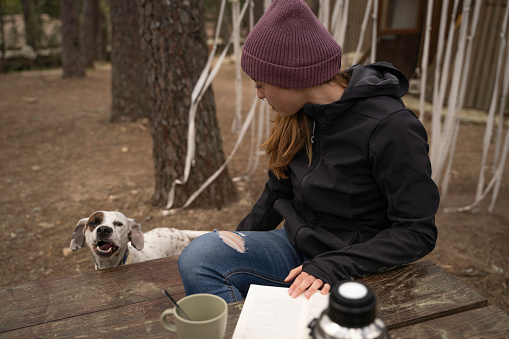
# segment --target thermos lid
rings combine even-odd
[[[328,311],[329,318],[334,322],[344,327],[363,327],[372,323],[376,317],[376,298],[373,291],[366,285],[362,283],[353,281],[345,281],[335,286],[331,293]]]

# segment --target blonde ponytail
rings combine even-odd
[[[278,179],[287,179],[285,172],[292,158],[304,147],[310,164],[312,159],[312,150],[311,139],[312,133],[309,121],[303,110],[300,110],[299,112],[289,117],[284,118],[278,115],[276,115],[271,133],[267,141],[261,146],[266,148],[266,154],[269,155],[269,166]]]

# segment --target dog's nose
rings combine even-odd
[[[105,237],[109,236],[112,232],[112,229],[110,227],[106,226],[102,226],[97,229],[97,235],[101,237]]]

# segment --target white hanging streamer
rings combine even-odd
[[[378,0],[374,0],[372,16],[373,20],[372,33],[372,41],[371,50],[370,63],[374,63],[376,61],[377,41],[377,36],[378,16],[378,8],[379,2]]]
[[[433,14],[433,6],[434,0],[428,0],[427,12],[426,21],[426,26],[424,45],[424,49],[422,58],[421,63],[421,68],[422,72],[420,86],[420,101],[419,118],[421,122],[424,120],[425,111],[424,108],[425,95],[426,91],[427,79],[427,74],[429,58],[430,33],[432,29],[431,24]]]
[[[432,141],[430,153],[431,163],[434,165],[437,152],[438,152],[438,146],[440,138],[441,130],[442,100],[440,102],[440,76],[442,68],[442,58],[443,58],[445,34],[447,22],[447,13],[449,4],[449,0],[443,0],[442,4],[440,24],[438,40],[437,52],[435,60],[435,66],[432,107],[432,117],[431,140]]]
[[[232,4],[232,20],[234,24],[233,29],[233,45],[234,49],[235,71],[235,92],[236,96],[235,115],[232,124],[232,131],[238,132],[241,127],[242,123],[242,113],[241,115],[242,107],[242,71],[240,61],[241,56],[240,37],[240,24],[239,17],[240,13],[239,4],[238,0],[229,0]],[[246,3],[251,2],[247,0]]]
[[[471,68],[471,63],[474,38],[477,32],[482,3],[483,3],[483,0],[476,0],[475,4],[471,26],[470,31],[467,37],[467,43],[465,61],[465,74],[463,78],[468,81]],[[462,81],[460,90],[460,94],[457,107],[458,111],[462,111],[463,107],[467,84],[470,82],[466,81]]]
[[[507,25],[509,18],[509,6],[506,6],[506,11],[504,16],[503,27],[500,36],[499,52],[497,62],[494,87],[489,109],[488,114],[488,118],[483,145],[483,151],[481,167],[477,190],[476,197],[480,197],[484,183],[484,172],[487,166],[486,165],[488,152],[491,141],[493,128],[495,121],[495,113],[499,91],[500,76],[504,73],[502,71],[504,54],[507,44],[506,33]],[[506,77],[509,70],[509,65],[506,64]],[[506,57],[506,63],[509,58]]]
[[[336,2],[333,9],[332,14],[330,25],[330,30],[331,34],[338,44],[339,44],[338,39],[340,32],[341,23],[339,18],[340,18],[342,11],[344,0],[336,0]]]
[[[459,128],[459,114],[458,107],[459,91],[462,81],[466,81],[465,77],[465,53],[467,36],[467,32],[470,16],[470,6],[471,0],[465,0],[463,4],[463,8],[459,30],[458,45],[455,57],[450,92],[448,98],[448,106],[440,145],[440,149],[438,153],[438,160],[433,174],[437,183],[441,183],[447,172],[443,169],[447,167],[447,162],[452,160],[453,154],[450,152],[457,133]]]
[[[342,20],[341,25],[341,30],[339,36],[339,42],[340,46],[344,46],[345,39],[349,15],[349,10],[350,0],[345,0],[345,4],[343,12]]]
[[[453,10],[451,16],[451,21],[449,27],[449,31],[444,59],[443,69],[439,75],[441,75],[439,90],[436,102],[434,97],[433,106],[434,114],[433,118],[438,125],[438,130],[432,130],[432,132],[439,132],[433,135],[433,142],[431,152],[431,161],[434,168],[433,175],[435,182],[440,183],[440,179],[442,172],[443,159],[444,157],[442,148],[445,148],[444,143],[444,138],[447,134],[446,131],[442,131],[441,118],[442,109],[449,76],[449,70],[454,39],[455,22],[459,0],[455,0]],[[452,129],[447,132],[451,133]]]
[[[441,139],[440,150],[438,154],[438,162],[434,172],[435,180],[442,186],[442,197],[446,196],[448,179],[446,181],[448,164],[452,162],[453,156],[452,150],[459,130],[459,103],[461,84],[465,80],[466,73],[464,69],[469,66],[465,64],[465,58],[468,26],[470,19],[470,6],[471,0],[465,0],[463,3],[463,8],[461,16],[461,21],[459,29],[458,46],[454,60],[454,65],[450,93],[449,91],[448,103],[443,132],[443,138]]]
[[[365,11],[364,17],[362,22],[360,36],[356,49],[354,58],[352,63],[353,65],[357,63],[359,59],[360,50],[361,50],[363,43],[367,25],[370,14],[373,1],[374,0],[368,0],[368,2]]]
[[[319,9],[318,18],[319,20],[326,29],[329,30],[330,6],[330,0],[319,0]]]
[[[501,141],[503,132],[504,120],[504,110],[506,106],[507,92],[509,85],[508,69],[509,67],[509,54],[506,53],[506,61],[505,76],[503,80],[502,91],[502,97],[500,101],[499,107],[498,124],[496,140],[495,144],[495,148],[493,165],[494,169],[499,161],[501,149]]]
[[[230,38],[221,56],[217,62],[212,72],[210,72],[212,62],[214,58],[218,40],[226,0],[223,0],[222,2],[215,34],[215,38],[212,50],[205,66],[191,94],[191,104],[189,114],[189,120],[187,146],[187,153],[185,162],[184,175],[182,179],[177,179],[173,182],[169,192],[168,193],[168,201],[165,209],[171,209],[174,203],[176,184],[181,185],[186,184],[189,178],[191,168],[194,162],[196,146],[196,142],[195,138],[196,134],[196,126],[195,121],[198,104],[215,77],[222,63],[233,38],[232,35]],[[234,25],[239,25],[247,9],[248,1],[246,1],[239,17],[239,21]]]
[[[447,161],[448,163],[445,170],[442,186],[443,198],[447,196],[449,182],[455,148],[460,126],[459,119],[459,114],[463,108],[464,100],[471,67],[471,57],[473,45],[473,39],[477,32],[478,21],[482,2],[482,0],[478,0],[475,5],[470,31],[465,38],[465,48],[462,74],[457,97],[457,104],[455,108],[456,112],[456,118],[455,127],[453,133],[452,144]],[[466,15],[464,9],[463,16],[468,18],[469,7]],[[468,19],[465,25],[465,28],[468,24]]]
[[[505,165],[509,151],[509,131],[506,132],[506,137],[502,153],[502,157],[495,171],[493,178],[495,181],[495,186],[493,190],[491,202],[488,211],[492,213],[500,188]],[[506,76],[509,76],[509,74],[506,73]],[[507,96],[507,90],[506,93]]]
[[[332,35],[335,40],[340,46],[344,45],[345,38],[348,21],[349,6],[350,2],[349,0],[337,0],[333,10],[331,26],[330,30]]]

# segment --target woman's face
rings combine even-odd
[[[282,117],[288,117],[298,112],[306,103],[302,90],[296,89],[291,89],[283,88],[257,81],[255,81],[255,87],[257,91],[257,95],[259,99],[266,99],[273,110],[277,112]]]

